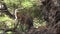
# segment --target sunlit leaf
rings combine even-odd
[[[8,34],[12,34],[12,32],[10,31],[8,32],[6,33]]]
[[[28,7],[26,8],[31,7],[34,5],[30,2],[28,1],[27,1],[23,2],[20,4],[24,7]]]
[[[0,17],[0,21],[4,21],[11,20],[13,19],[10,19],[6,14],[5,17]]]

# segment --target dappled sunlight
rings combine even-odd
[[[2,16],[4,17],[0,17],[0,21],[4,21],[13,20],[11,19],[6,15]]]
[[[12,32],[10,31],[8,32],[6,33],[8,34],[12,34]]]
[[[3,23],[6,23],[4,24],[10,28],[13,28],[14,26],[15,21],[7,16],[7,15],[2,16],[4,17],[0,17],[0,21]],[[1,25],[3,25],[2,23]]]
[[[25,1],[20,4],[25,8],[33,7],[33,6],[32,2],[28,1]]]
[[[14,23],[7,21],[5,23],[9,28],[13,28],[14,27]]]
[[[38,28],[38,27],[42,26],[46,26],[46,22],[45,21],[41,23],[40,24],[40,20],[38,18],[34,18],[33,22],[34,20],[33,24],[34,22],[34,27]]]
[[[58,0],[0,0],[0,34],[60,34],[60,9],[59,11],[60,7],[56,5],[60,5],[60,1]]]

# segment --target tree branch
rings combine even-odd
[[[15,15],[14,15],[9,12],[7,7],[5,3],[1,3],[3,4],[0,6],[4,6],[0,8],[1,12],[5,13],[7,15],[11,18],[15,19]]]

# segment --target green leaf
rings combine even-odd
[[[20,4],[24,7],[28,7],[27,8],[34,6],[33,5],[32,3],[28,1],[25,1]]]
[[[13,19],[10,19],[6,14],[4,17],[0,17],[0,21],[4,21],[11,20]]]

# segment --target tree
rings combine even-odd
[[[58,9],[60,9],[59,5],[60,7],[59,0],[46,0],[42,2],[43,4],[43,11],[42,9],[43,13],[44,17],[43,15],[44,18],[47,22],[47,27],[51,29],[55,29],[54,32],[56,30],[57,33],[55,34],[60,34],[60,27],[59,29],[60,25],[59,26],[60,22],[60,10]],[[55,3],[55,1],[56,1],[56,2]]]

